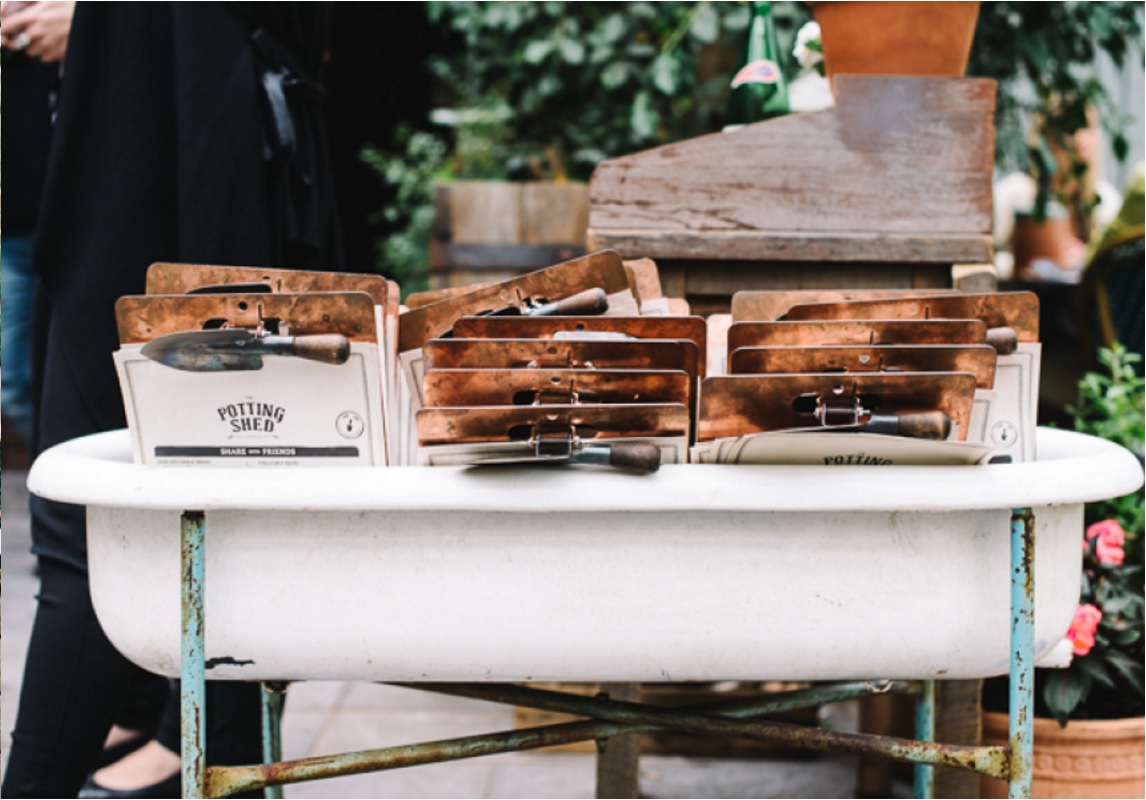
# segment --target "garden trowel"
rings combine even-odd
[[[342,334],[319,334],[295,336],[263,334],[244,328],[221,328],[221,329],[178,332],[160,336],[145,344],[141,350],[143,355],[166,366],[185,371],[207,372],[263,369],[263,356],[288,356],[335,365],[346,363],[350,353],[349,341]]]

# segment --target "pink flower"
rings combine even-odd
[[[1088,542],[1097,539],[1095,550],[1099,563],[1116,566],[1123,563],[1125,555],[1123,547],[1125,539],[1125,532],[1118,522],[1112,519],[1107,519],[1093,524],[1086,529],[1086,538]]]
[[[1071,625],[1065,637],[1072,643],[1074,655],[1083,656],[1088,654],[1095,644],[1095,634],[1098,625],[1102,618],[1102,611],[1092,604],[1080,604],[1077,609]]]

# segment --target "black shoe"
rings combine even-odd
[[[181,773],[177,773],[155,784],[134,789],[111,789],[103,787],[96,783],[93,776],[89,775],[84,785],[78,794],[78,798],[181,798]]]

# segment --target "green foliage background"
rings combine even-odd
[[[729,74],[738,64],[750,13],[750,4],[738,2],[584,2],[439,2],[427,4],[427,12],[442,40],[428,65],[439,88],[433,120],[407,129],[400,140],[367,150],[363,157],[390,188],[395,200],[379,212],[392,232],[380,245],[381,266],[409,292],[426,288],[433,180],[559,178],[585,181],[599,161],[721,129]],[[804,4],[778,2],[773,9],[782,53],[790,54],[796,31],[812,14]],[[791,78],[799,69],[790,55],[783,66]]]
[[[1136,53],[1139,60],[1143,58],[1143,5],[1137,2],[985,2],[981,4],[967,75],[993,78],[1000,82],[996,119],[998,161],[1012,169],[1030,170],[1030,126],[1034,115],[1045,111],[1053,95],[1061,104],[1052,121],[1051,132],[1058,142],[1087,125],[1086,106],[1093,105],[1112,140],[1113,150],[1120,160],[1127,151],[1126,127],[1131,121],[1118,107],[1094,74],[1093,64],[1100,51],[1106,54],[1120,68]]]
[[[1096,557],[1094,541],[1088,544],[1085,552],[1080,601],[1099,607],[1103,615],[1095,634],[1095,646],[1084,656],[1075,656],[1068,669],[1035,671],[1040,703],[1064,726],[1071,718],[1100,719],[1141,716],[1144,700],[1144,620],[1146,605],[1144,598],[1143,523],[1144,496],[1142,491],[1086,506],[1086,525],[1113,518],[1125,530],[1124,561],[1119,565],[1104,564]],[[1079,383],[1079,406],[1069,409],[1074,417],[1076,430],[1118,443],[1142,457],[1146,427],[1146,386],[1134,367],[1143,357],[1116,344],[1112,350],[1100,349],[1099,358],[1106,371],[1087,373]]]
[[[438,40],[427,66],[438,86],[432,120],[414,121],[397,140],[368,149],[363,158],[388,186],[392,200],[378,215],[389,235],[380,243],[380,267],[410,291],[426,287],[433,179],[587,178],[599,161],[721,129],[728,82],[740,59],[750,13],[748,2],[697,2],[432,2],[425,5]],[[983,2],[967,74],[999,79],[997,158],[1006,169],[1031,170],[1030,130],[1033,116],[1054,95],[1061,107],[1051,129],[1059,139],[1085,126],[1085,107],[1093,104],[1113,138],[1116,153],[1125,151],[1125,118],[1093,74],[1094,55],[1103,50],[1120,66],[1135,52],[1142,58],[1142,4],[1133,2]],[[797,29],[812,16],[804,2],[774,2],[773,7],[784,70],[791,80],[799,71],[791,52]]]

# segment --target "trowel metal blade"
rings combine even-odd
[[[205,372],[255,370],[263,369],[263,361],[260,353],[254,351],[259,345],[258,336],[251,331],[240,328],[227,328],[217,330],[191,331],[168,334],[157,338],[144,345],[141,350],[143,355],[168,367],[185,371]]]

